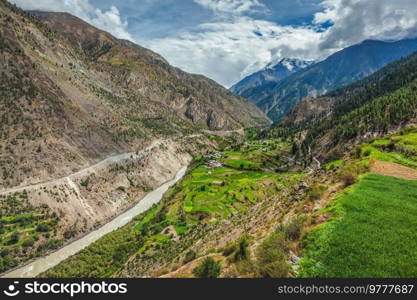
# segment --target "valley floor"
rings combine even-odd
[[[226,277],[415,277],[417,273],[414,262],[417,258],[417,247],[414,230],[416,226],[417,202],[417,129],[412,128],[358,145],[349,153],[332,162],[311,162],[315,170],[304,168],[293,155],[290,144],[286,141],[278,139],[239,142],[229,137],[206,134],[206,138],[217,145],[219,150],[196,156],[183,178],[166,192],[162,200],[121,227],[102,236],[82,250],[42,273],[42,277],[191,277],[203,276],[196,271],[201,265],[210,264],[219,268],[215,276]]]

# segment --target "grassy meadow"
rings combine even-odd
[[[417,265],[413,262],[417,261],[417,243],[415,231],[417,227],[417,197],[415,193],[417,189],[417,182],[372,174],[367,174],[362,177],[359,182],[346,190],[327,208],[321,213],[331,213],[332,217],[329,221],[319,226],[316,231],[308,236],[307,240],[308,246],[300,263],[300,277],[417,277]]]

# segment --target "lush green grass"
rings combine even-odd
[[[411,167],[417,167],[417,161],[409,157],[408,157],[402,153],[395,151],[388,151],[379,149],[370,145],[369,145],[362,147],[362,153],[364,153],[368,152],[369,154],[369,158],[373,157],[377,159],[378,160],[392,162],[400,164]]]
[[[417,168],[417,128],[409,128],[403,130],[396,134],[392,134],[388,135],[383,138],[377,139],[368,144],[364,145],[361,150],[362,156],[366,157],[369,159],[373,157],[378,160],[398,163],[413,168]]]
[[[343,159],[338,159],[340,160],[337,160],[330,162],[325,165],[325,169],[328,170],[335,168],[341,167],[342,166],[344,162]]]
[[[417,182],[370,174],[362,177],[358,183],[352,186],[328,207],[324,212],[329,212],[333,214],[330,220],[323,224],[307,237],[308,246],[303,255],[300,265],[300,277],[417,277],[417,269],[417,242],[415,230],[417,226],[417,197],[415,192],[417,188]]]
[[[205,213],[213,217],[218,217],[222,218],[226,217],[231,213],[235,213],[241,211],[254,204],[282,188],[280,181],[281,175],[269,172],[241,171],[230,168],[221,168],[212,170],[202,166],[193,171],[181,184],[181,191],[175,195],[175,199],[184,199],[184,211],[188,213]]]

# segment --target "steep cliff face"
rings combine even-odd
[[[336,99],[331,97],[321,97],[317,98],[306,98],[297,104],[295,108],[288,114],[282,119],[281,123],[291,125],[291,126],[298,125],[318,117],[325,116],[330,113],[335,104]]]

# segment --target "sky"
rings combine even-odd
[[[35,0],[9,0],[24,9],[51,11],[65,11],[77,16],[95,26],[109,32],[119,38],[131,40],[164,56],[171,64],[189,72],[205,75],[227,87],[272,62],[276,62],[285,57],[319,61],[339,50],[367,39],[394,40],[411,37],[417,37],[417,0]]]

